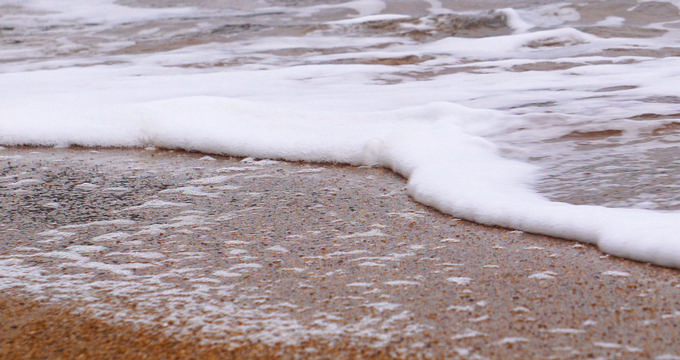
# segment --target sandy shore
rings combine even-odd
[[[680,359],[680,282],[677,271],[606,256],[592,246],[466,222],[422,206],[407,197],[404,180],[382,169],[235,159],[167,151],[10,148],[0,151],[0,317],[0,358],[328,358],[595,359]]]

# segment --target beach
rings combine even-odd
[[[0,87],[0,169],[0,359],[638,359],[679,360],[680,270],[680,98],[677,92],[680,64],[680,3],[676,1],[622,1],[394,0],[237,1],[77,0],[0,1]]]
[[[406,180],[382,168],[235,158],[157,149],[7,148],[0,151],[1,226],[0,263],[1,312],[0,357],[9,359],[62,358],[298,358],[577,359],[582,358],[679,359],[680,346],[677,342],[680,292],[677,270],[608,256],[590,245],[463,221],[415,202],[405,193]]]

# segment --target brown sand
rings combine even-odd
[[[606,256],[588,245],[465,222],[412,202],[405,193],[404,180],[385,170],[316,164],[261,163],[167,151],[90,150],[13,148],[0,151],[0,272],[0,359],[145,358],[333,358],[416,358],[567,359],[596,358],[637,359],[646,358],[673,359],[679,357],[680,289],[678,271]]]
[[[20,297],[4,296],[0,300],[3,323],[0,333],[0,358],[5,359],[184,359],[257,359],[292,358],[300,351],[294,347],[268,346],[256,344],[234,348],[226,344],[203,345],[191,338],[180,339],[164,335],[161,329],[148,326],[131,328],[127,326],[115,325],[99,319],[75,314],[75,310],[66,305],[61,307]],[[390,359],[390,347],[376,349],[358,346],[347,342],[338,341],[334,345],[306,342],[299,346],[315,346],[327,354],[334,354],[329,358],[357,358]]]

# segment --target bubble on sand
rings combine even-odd
[[[513,344],[525,342],[529,342],[529,340],[525,338],[521,337],[506,337],[494,343],[500,345]]]
[[[601,275],[611,276],[616,277],[630,277],[631,275],[630,273],[621,271],[612,270],[608,270],[601,273]]]
[[[150,208],[158,208],[175,207],[179,207],[188,206],[191,204],[185,203],[181,203],[171,202],[160,200],[150,200],[140,205],[136,206],[129,207],[124,209],[129,211]]]
[[[387,281],[383,283],[383,284],[391,286],[413,286],[420,285],[420,283],[415,281],[403,280],[397,280],[393,281]]]
[[[543,272],[535,273],[528,276],[530,279],[547,280],[554,279],[557,274],[558,273],[556,273],[552,271],[545,271]]]
[[[359,264],[358,265],[358,266],[365,267],[385,267],[386,265],[381,263],[371,262],[363,262]]]
[[[472,280],[471,278],[467,277],[450,277],[446,279],[446,280],[453,283],[457,285],[468,285]]]
[[[566,328],[557,328],[553,329],[549,329],[548,331],[549,333],[558,334],[580,334],[585,332],[585,331],[580,329]]]
[[[111,232],[113,233],[109,233],[97,236],[91,239],[91,241],[98,242],[123,240],[128,238],[131,236],[129,233],[123,232]]]
[[[266,248],[266,250],[279,253],[289,253],[290,251],[284,247],[280,245],[276,245],[274,246],[273,246]]]
[[[86,191],[90,191],[98,189],[100,186],[95,184],[87,183],[83,183],[78,185],[77,186],[76,184],[75,189]]]
[[[373,308],[381,312],[388,311],[390,311],[395,310],[403,305],[394,303],[386,302],[380,302],[378,303],[373,303],[364,305],[364,306]]]
[[[483,333],[475,330],[469,329],[465,329],[463,332],[452,336],[451,337],[452,340],[458,340],[465,339],[482,336],[486,336],[487,335]]]
[[[381,231],[377,229],[373,229],[368,231],[364,232],[338,236],[339,239],[347,239],[365,237],[379,237],[386,236],[386,234]]]
[[[231,277],[239,277],[243,275],[240,273],[222,270],[218,270],[213,272],[213,275],[217,276],[230,278]]]

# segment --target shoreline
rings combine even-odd
[[[338,165],[260,161],[163,150],[16,148],[0,149],[2,213],[0,264],[4,304],[24,297],[33,303],[16,308],[29,317],[56,311],[55,321],[41,324],[50,328],[60,321],[80,321],[57,309],[84,309],[85,320],[125,333],[129,323],[165,331],[162,335],[151,333],[141,351],[151,354],[155,345],[177,340],[189,347],[205,342],[223,346],[245,346],[240,358],[251,358],[247,345],[258,339],[270,349],[285,346],[284,356],[326,357],[363,358],[360,349],[375,351],[369,358],[393,357],[454,358],[568,358],[610,356],[629,358],[680,356],[680,344],[674,343],[680,307],[680,283],[675,270],[607,256],[590,245],[465,222],[412,201],[405,192],[403,179],[387,170]],[[9,345],[18,357],[41,339],[14,336],[5,326],[2,332],[16,341]],[[347,337],[353,346],[320,348]],[[95,335],[87,341],[93,348],[110,343]],[[58,330],[45,340],[59,343]],[[5,324],[16,315],[1,312]],[[54,348],[52,356],[68,356]]]
[[[293,347],[273,347],[255,343],[234,348],[227,343],[201,344],[188,337],[176,338],[165,334],[161,326],[140,326],[132,327],[119,324],[113,324],[95,317],[78,314],[78,310],[66,305],[59,306],[26,298],[4,294],[0,298],[0,306],[4,326],[0,332],[0,354],[3,359],[35,359],[40,358],[81,359],[101,359],[105,358],[130,359],[271,359],[294,358],[297,353]],[[399,356],[389,356],[389,350],[357,347],[354,343],[338,343],[331,345],[320,342],[307,341],[305,347],[314,347],[325,354],[333,354],[337,359],[348,358],[392,359]]]

